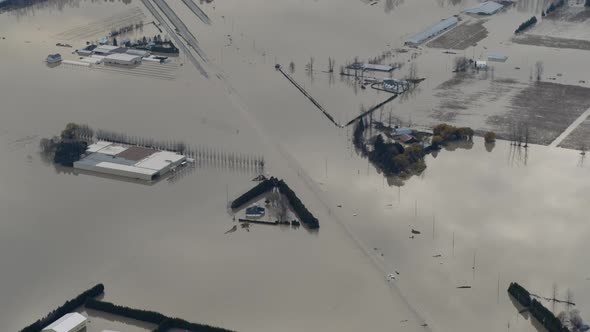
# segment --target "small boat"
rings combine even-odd
[[[51,64],[53,63],[57,63],[62,61],[62,58],[60,54],[58,53],[54,54],[49,54],[47,57],[46,61]]]
[[[246,209],[246,217],[249,218],[260,218],[264,216],[265,214],[265,208],[256,204],[252,206],[247,208]]]

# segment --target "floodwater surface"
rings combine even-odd
[[[517,281],[535,293],[551,297],[555,283],[559,299],[570,289],[583,317],[590,317],[590,269],[585,262],[585,241],[588,237],[586,199],[590,195],[589,167],[577,151],[533,145],[524,150],[499,140],[490,153],[477,137],[471,149],[444,150],[426,159],[427,171],[404,181],[384,178],[350,145],[351,128],[336,128],[273,67],[278,62],[285,68],[295,63],[294,77],[342,123],[355,117],[361,109],[385,100],[390,95],[370,89],[356,91],[349,81],[326,74],[328,56],[336,58],[336,68],[358,56],[363,60],[402,46],[403,38],[473,5],[470,1],[385,1],[372,6],[362,1],[224,1],[199,4],[213,22],[206,26],[179,0],[169,0],[169,4],[197,38],[210,59],[204,65],[210,79],[203,78],[183,54],[173,60],[172,80],[63,65],[51,68],[42,63],[47,54],[59,52],[69,59],[77,58],[71,52],[86,41],[63,33],[88,23],[112,20],[115,15],[138,8],[147,22],[154,20],[141,3],[83,1],[56,11],[44,8],[20,15],[0,13],[0,119],[0,212],[0,262],[3,266],[0,309],[0,320],[9,332],[18,330],[99,281],[106,285],[105,300],[126,306],[158,311],[170,316],[240,331],[356,331],[360,330],[457,331],[536,331],[531,323],[521,318],[505,292],[510,281]],[[256,170],[203,164],[177,181],[163,181],[149,186],[57,168],[43,160],[38,151],[38,139],[58,134],[67,122],[86,123],[93,127],[167,141],[177,140],[223,152],[264,155],[267,173],[284,179],[320,221],[319,233],[258,224],[242,229],[228,211],[228,201],[255,185]],[[440,101],[434,96],[437,86],[452,78],[453,57],[427,47],[396,55],[388,61],[405,63],[393,76],[399,79],[408,73],[412,59],[418,58],[418,76],[428,78],[410,98],[395,100],[373,116],[421,125],[436,123],[429,115]],[[514,63],[498,64],[494,75],[529,82],[529,68],[541,55],[547,72],[564,73],[561,83],[575,83],[587,75],[575,65],[586,53],[572,50],[548,50],[509,44],[506,49]],[[537,1],[523,1],[513,8],[490,18],[490,36],[483,42],[491,49],[503,45],[515,27],[545,5]],[[476,116],[460,118],[464,125],[486,123]],[[485,53],[482,44],[464,50],[465,54]],[[566,55],[571,60],[566,69],[556,68]],[[482,105],[481,112],[494,112],[494,103]],[[56,42],[70,42],[74,48],[57,48]],[[387,282],[386,274],[399,272],[397,280]],[[314,75],[304,68],[314,58]],[[422,233],[410,239],[412,228]],[[236,224],[237,231],[224,234]],[[100,38],[100,31],[88,40]],[[145,27],[153,35],[155,27]]]

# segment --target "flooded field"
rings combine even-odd
[[[444,121],[484,130],[504,128],[503,119],[526,113],[527,118],[539,118],[539,129],[530,133],[538,143],[549,144],[578,119],[562,146],[585,139],[588,120],[579,119],[590,106],[585,96],[590,73],[581,69],[588,55],[582,50],[543,49],[543,53],[510,41],[518,24],[548,5],[542,1],[523,1],[481,23],[489,35],[453,55],[427,45],[398,52],[407,36],[474,5],[475,1],[314,1],[194,2],[195,7],[181,0],[165,0],[198,42],[203,58],[193,47],[184,46],[204,68],[197,68],[185,50],[164,68],[149,64],[142,69],[51,67],[42,62],[49,53],[61,52],[65,58],[76,59],[72,51],[131,20],[158,21],[141,2],[48,1],[25,9],[0,14],[0,62],[2,111],[0,129],[1,176],[0,262],[4,267],[0,319],[8,331],[18,331],[89,286],[101,281],[107,288],[104,300],[239,331],[356,331],[360,330],[461,331],[536,331],[534,326],[520,316],[505,291],[510,281],[517,281],[536,293],[551,297],[555,284],[557,297],[563,299],[570,289],[583,318],[590,319],[590,270],[584,260],[587,215],[585,199],[590,194],[589,167],[578,151],[535,145],[524,150],[501,140],[486,148],[480,138],[466,148],[448,148],[426,158],[427,169],[422,175],[405,180],[386,179],[353,150],[350,127],[338,129],[274,67],[278,62],[300,84],[342,124],[391,95],[386,92],[361,87],[352,79],[339,76],[339,67],[356,59],[364,61],[392,51],[383,62],[404,64],[390,74],[394,79],[414,75],[425,79],[414,92],[387,104],[372,116],[404,125],[430,126]],[[322,224],[317,233],[265,225],[251,225],[245,232],[228,212],[228,202],[253,186],[257,171],[205,162],[178,180],[164,180],[149,186],[54,167],[39,155],[39,139],[58,134],[68,121],[165,141],[179,140],[211,150],[265,156],[265,173],[284,179]],[[506,63],[489,63],[493,69],[462,79],[452,72],[455,57],[485,58],[489,50],[508,55]],[[88,313],[95,328],[141,332],[152,327]],[[130,36],[168,34],[162,21]],[[530,79],[536,61],[545,63],[541,83]],[[326,73],[329,56],[336,59],[336,73]],[[57,42],[72,44],[72,48],[55,47]],[[397,271],[397,279],[389,282],[386,276]],[[567,103],[551,104],[566,95]],[[410,239],[412,228],[421,232]]]

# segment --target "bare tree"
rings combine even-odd
[[[333,73],[334,71],[335,62],[333,58],[329,57],[328,61],[329,73]]]
[[[310,57],[310,59],[307,65],[307,69],[310,73],[313,72],[314,58],[315,57]]]
[[[410,67],[408,75],[408,79],[417,79],[418,74],[417,73],[418,70],[417,67],[416,63],[412,62],[410,66]]]
[[[463,57],[457,57],[455,58],[454,71],[457,72],[464,72],[467,70],[469,62],[468,62],[467,58]]]
[[[537,81],[540,81],[542,77],[544,70],[544,66],[542,61],[537,61],[535,65],[535,74]]]

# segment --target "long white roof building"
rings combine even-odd
[[[59,319],[42,330],[42,332],[76,332],[82,330],[86,326],[87,318],[79,313],[73,312],[75,313],[70,313],[63,316]]]

